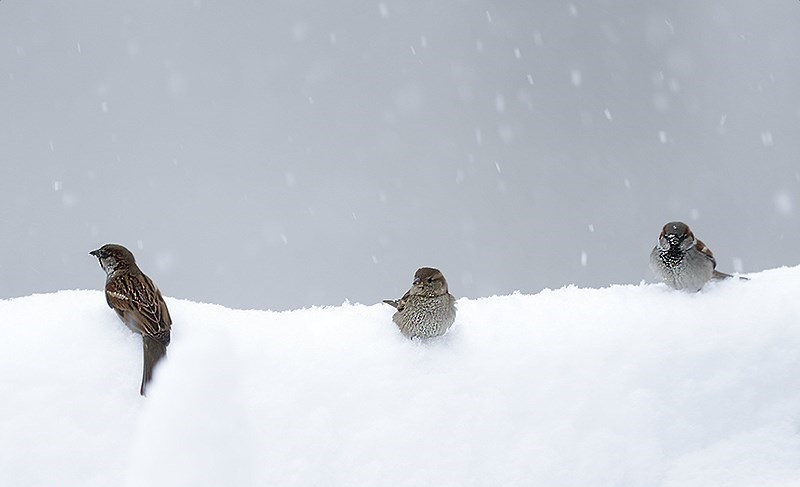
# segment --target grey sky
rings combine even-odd
[[[166,295],[245,308],[286,309],[351,301],[369,304],[404,293],[419,265],[440,267],[456,297],[538,291],[570,284],[594,286],[650,280],[647,257],[664,222],[684,219],[715,253],[721,271],[751,271],[800,263],[800,62],[800,2],[774,0],[615,2],[388,0],[383,2],[281,1],[0,1],[0,196],[4,238],[0,247],[0,298],[74,288],[101,288],[105,276],[88,251],[110,242],[125,244]]]

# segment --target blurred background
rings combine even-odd
[[[418,266],[442,268],[456,297],[539,291],[571,284],[596,287],[653,280],[646,262],[664,222],[685,220],[716,254],[719,270],[747,272],[800,263],[800,2],[787,0],[553,1],[400,0],[368,1],[293,0],[216,2],[201,0],[91,0],[80,2],[3,0],[0,4],[0,181],[0,298],[77,288],[101,289],[105,275],[88,252],[110,241],[128,246],[165,295],[234,307],[281,310],[351,301],[370,304],[405,293]]]

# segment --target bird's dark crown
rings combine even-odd
[[[658,239],[664,244],[668,244],[670,248],[680,247],[683,242],[688,238],[690,242],[694,240],[694,236],[688,225],[679,221],[675,221],[665,224]]]
[[[97,257],[102,268],[109,274],[114,271],[132,267],[136,267],[135,259],[132,253],[126,247],[116,244],[106,244],[96,250],[89,252],[89,254]]]
[[[90,254],[99,258],[116,258],[134,263],[135,259],[132,253],[128,249],[121,245],[115,244],[106,244],[96,250],[90,252]]]
[[[684,237],[692,233],[688,226],[685,223],[677,221],[666,223],[662,229],[661,236],[669,236]]]

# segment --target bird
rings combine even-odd
[[[152,378],[154,368],[162,358],[166,356],[167,347],[170,343],[172,321],[166,304],[161,293],[150,278],[143,273],[136,264],[133,254],[125,247],[115,244],[107,244],[88,253],[98,258],[101,268],[106,272],[105,295],[107,303],[116,313],[126,326],[142,336],[143,350],[143,370],[140,394],[145,397],[147,387]]]
[[[392,318],[402,334],[411,339],[417,338],[424,339],[440,336],[446,333],[455,321],[456,313],[455,299],[448,291],[447,281],[440,270],[429,267],[421,267],[415,273],[411,288],[398,300],[383,300],[383,302],[392,306],[397,309]]]
[[[696,238],[687,224],[679,221],[673,221],[664,225],[660,234],[657,245],[653,248],[650,254],[650,267],[655,275],[673,289],[697,292],[709,281],[726,279],[734,277],[716,270],[716,261],[711,250],[700,240]]]

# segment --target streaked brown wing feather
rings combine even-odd
[[[705,245],[699,238],[696,242],[695,248],[700,252],[706,256],[713,264],[713,268],[716,269],[716,261],[710,248]]]
[[[165,344],[169,343],[169,335],[171,323],[171,318],[164,300],[160,292],[147,276],[140,272],[135,274],[126,274],[111,280],[106,284],[106,296],[108,304],[130,325],[135,326],[142,334],[154,337]]]
[[[399,311],[404,309],[411,295],[411,291],[410,289],[398,300],[397,301],[397,306],[396,306],[398,310]]]
[[[400,299],[394,300],[383,300],[383,302],[392,306],[399,311],[403,310],[405,306],[410,295],[410,289]]]
[[[115,279],[107,282],[105,288],[106,299],[109,306],[119,313],[126,313],[135,310],[131,303],[130,294],[122,279]]]

